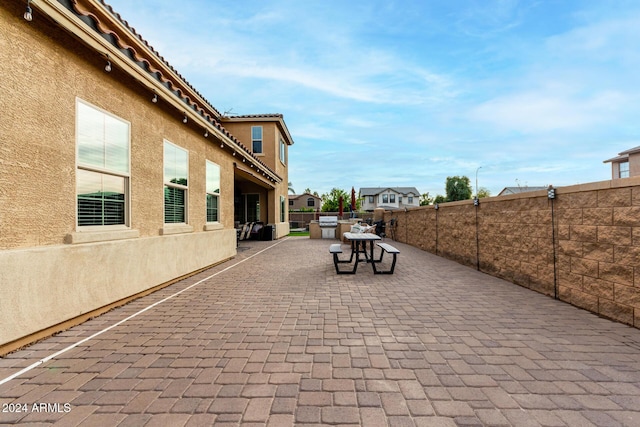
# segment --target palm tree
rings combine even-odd
[[[295,194],[295,190],[293,189],[292,184],[291,182],[288,182],[288,191],[293,194]]]

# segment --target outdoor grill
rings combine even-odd
[[[322,238],[325,239],[336,239],[336,230],[338,223],[338,216],[322,216],[318,218],[318,223],[321,230]]]

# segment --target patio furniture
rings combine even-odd
[[[355,274],[357,270],[358,262],[356,261],[352,270],[340,270],[338,266],[339,263],[352,263],[354,253],[352,252],[351,257],[347,260],[340,260],[337,255],[343,253],[342,249],[340,244],[331,244],[329,250],[329,251],[333,256],[334,265],[336,270],[336,274]]]
[[[379,260],[372,262],[372,266],[375,274],[393,274],[396,264],[397,256],[400,252],[398,249],[386,243],[376,243],[377,246],[381,248],[381,254]],[[393,255],[392,263],[390,269],[386,271],[380,271],[376,269],[376,264],[381,262],[383,258],[385,252]]]
[[[355,255],[355,265],[352,274],[356,272],[358,263],[363,262],[371,263],[374,274],[393,274],[397,260],[397,256],[401,251],[389,244],[380,242],[381,237],[372,233],[350,233],[344,233],[344,237],[351,242],[352,253],[349,261],[342,261],[337,258],[337,253],[342,253],[342,248],[338,245],[333,245],[330,251],[334,256],[334,263],[338,274],[346,274],[338,270],[338,262],[350,262]],[[394,256],[389,270],[379,270],[377,267],[383,260],[385,252]],[[374,241],[381,250],[380,256],[377,260],[374,256]],[[359,258],[361,253],[364,254],[364,259]],[[369,242],[369,247],[367,250],[367,242]]]
[[[243,240],[247,240],[249,237],[254,224],[253,222],[243,223],[240,229],[240,231],[238,235],[238,239],[239,241]]]
[[[367,262],[372,262],[374,259],[373,252],[374,254],[374,247],[373,242],[381,239],[381,237],[373,233],[356,233],[348,232],[344,233],[344,237],[351,242],[352,249],[352,253],[356,253],[356,262],[362,261]],[[363,253],[366,259],[360,259],[359,253]],[[369,242],[369,254],[367,254],[367,242]]]

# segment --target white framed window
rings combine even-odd
[[[408,204],[413,204],[413,196],[408,196]]]
[[[279,146],[280,150],[280,161],[284,164],[286,165],[286,145],[283,139],[281,137]]]
[[[395,194],[390,194],[390,203],[395,203],[396,199]]]
[[[77,224],[79,228],[113,226],[117,228],[129,227],[130,140],[130,123],[81,100],[76,100],[76,137],[77,159],[76,181],[77,203]]]
[[[374,202],[374,196],[369,196],[369,203],[373,204]]]
[[[629,162],[627,161],[625,162],[620,162],[619,165],[619,178],[625,178],[629,177]]]
[[[251,126],[252,142],[252,151],[257,154],[263,154],[263,126]]]
[[[220,196],[220,166],[210,161],[206,161],[206,214],[207,222],[220,222],[219,208]]]
[[[188,191],[188,152],[184,149],[166,140],[164,142],[164,223],[187,223]]]
[[[382,203],[386,203],[390,202],[388,200],[388,194],[383,194],[382,197]]]

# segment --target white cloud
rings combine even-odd
[[[606,123],[615,118],[616,112],[625,106],[628,101],[627,97],[622,93],[606,91],[586,97],[574,94],[564,94],[542,89],[538,91],[532,91],[515,93],[492,99],[477,106],[471,112],[471,118],[489,123],[504,131],[514,131],[522,133],[543,133],[553,131],[575,131],[584,132],[591,128]]]

